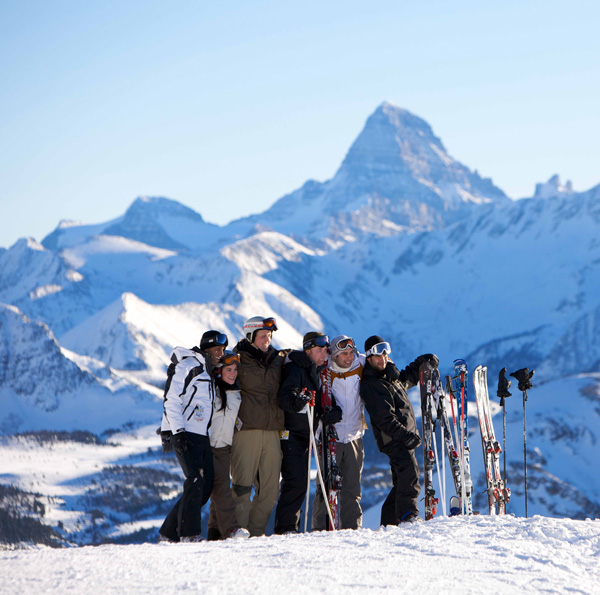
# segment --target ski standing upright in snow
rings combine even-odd
[[[506,514],[506,505],[510,499],[510,489],[506,486],[501,474],[499,458],[502,450],[500,445],[495,436],[490,406],[487,383],[487,367],[479,365],[474,372],[473,381],[478,412],[482,443],[490,515]]]
[[[453,404],[453,396],[456,395],[457,411],[458,420],[455,420],[455,430],[457,422],[459,427],[457,442],[461,463],[462,472],[461,479],[461,510],[462,514],[473,515],[472,498],[472,482],[470,470],[470,448],[468,438],[468,369],[466,361],[462,359],[457,359],[453,361],[454,375],[451,379],[449,378],[448,386],[450,394],[451,404]]]
[[[431,520],[437,511],[437,505],[439,500],[435,495],[435,490],[433,486],[433,471],[436,460],[435,449],[433,444],[435,432],[435,422],[433,413],[437,408],[432,390],[434,368],[427,362],[420,366],[420,386],[421,398],[422,420],[424,473],[425,511],[424,517],[426,521]]]
[[[450,423],[448,416],[446,404],[446,398],[452,399],[452,392],[447,397],[444,393],[439,372],[437,368],[432,371],[432,391],[434,399],[437,404],[437,418],[444,443],[444,445],[450,466],[455,488],[456,496],[450,499],[450,517],[461,513],[461,508],[460,503],[462,500],[462,489],[464,473],[462,471],[460,457],[455,446]]]
[[[339,503],[339,492],[342,486],[342,476],[336,460],[337,444],[338,437],[334,424],[326,425],[321,421],[321,443],[323,447],[323,466],[327,496],[326,501],[331,513],[328,519],[328,530],[338,530],[340,526]],[[333,405],[331,393],[331,379],[329,369],[326,367],[321,373],[321,403],[323,411],[329,411]]]

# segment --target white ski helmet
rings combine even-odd
[[[276,321],[274,317],[266,318],[259,316],[255,316],[245,321],[243,328],[243,333],[247,340],[252,343],[254,339],[254,333],[259,330],[264,330],[276,331],[277,329]]]

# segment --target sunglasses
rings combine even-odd
[[[355,349],[355,343],[353,339],[351,338],[346,338],[348,339],[343,339],[337,342],[336,346],[335,344],[336,349],[340,351],[344,351],[350,349]]]
[[[365,353],[366,357],[374,355],[387,355],[391,354],[391,348],[388,342],[383,342],[377,344],[372,347]]]
[[[321,336],[318,336],[310,340],[303,344],[304,350],[308,349],[312,347],[329,347],[329,338],[326,334]]]

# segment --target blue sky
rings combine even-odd
[[[96,223],[120,216],[138,195],[168,196],[191,207],[216,224],[262,210],[309,179],[329,180],[369,116],[383,100],[401,106],[427,120],[453,157],[491,179],[514,199],[532,195],[535,185],[558,172],[562,180],[571,179],[576,190],[586,190],[600,182],[600,35],[600,2],[506,0],[497,3],[428,1],[314,2],[230,2],[53,1],[4,0],[0,5],[0,165],[1,194],[0,246],[7,247],[26,235],[40,240],[64,218]]]

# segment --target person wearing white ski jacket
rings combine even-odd
[[[331,342],[328,372],[331,384],[331,391],[336,403],[342,410],[342,419],[335,424],[335,429],[338,435],[336,461],[342,475],[342,487],[339,495],[340,529],[357,529],[362,527],[361,488],[361,478],[364,458],[363,437],[366,427],[363,402],[359,392],[362,373],[366,358],[358,353],[353,339],[345,335],[338,335]],[[321,490],[317,489],[313,503],[312,530],[324,530],[327,526],[327,514]]]
[[[240,387],[237,379],[240,356],[232,351],[225,351],[214,367],[213,372],[216,382],[216,390],[212,420],[209,435],[213,456],[214,480],[210,506],[207,535],[209,541],[224,539],[229,537],[238,538],[247,538],[251,534],[245,528],[241,528],[236,516],[236,506],[232,496],[230,472],[231,466],[231,446],[241,401]]]
[[[174,542],[185,541],[201,541],[201,508],[209,499],[213,483],[213,461],[208,432],[212,419],[215,390],[214,380],[208,372],[209,356],[196,347],[189,349],[177,346],[171,354],[171,364],[165,389],[163,418],[161,426],[162,432],[172,432],[171,442],[185,477],[182,495],[168,515],[159,531],[161,539]]]

